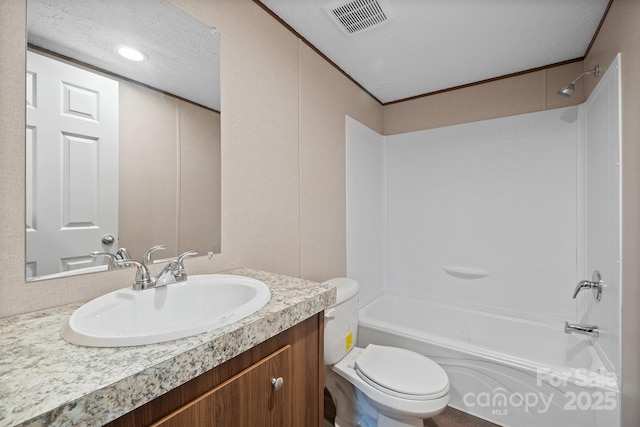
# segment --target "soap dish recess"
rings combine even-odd
[[[478,279],[483,278],[489,276],[489,272],[485,270],[465,267],[455,266],[446,266],[442,268],[446,273],[454,277],[462,279]]]

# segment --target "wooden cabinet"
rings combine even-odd
[[[279,427],[285,425],[292,425],[292,387],[288,383],[291,379],[291,345],[287,345],[271,355],[253,365],[194,401],[186,405],[153,425],[153,427],[172,427],[195,426],[205,427],[224,426],[255,426],[258,419],[261,426],[270,427]]]
[[[268,340],[156,399],[108,424],[112,427],[138,427],[142,426],[165,427],[209,426],[214,427],[252,427],[258,425],[268,427],[310,427],[322,425],[323,407],[323,314],[318,314]],[[282,377],[282,387],[278,389],[271,381]]]

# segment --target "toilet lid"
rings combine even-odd
[[[375,388],[396,396],[420,400],[433,399],[444,396],[449,390],[449,383],[448,378],[444,370],[429,358],[415,352],[404,349],[370,344],[362,352],[360,356],[356,359],[354,368],[360,377]]]

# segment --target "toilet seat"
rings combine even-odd
[[[445,371],[428,357],[406,349],[369,344],[361,353],[355,361],[353,368],[360,378],[368,384],[380,391],[399,398],[415,400],[432,400],[445,396],[449,391],[449,382]]]
[[[436,363],[436,370],[420,369],[433,362],[425,356],[419,355],[429,362],[424,363],[413,361],[408,362],[394,350],[389,353],[383,349],[379,353],[374,346],[367,351],[375,356],[383,355],[378,362],[384,366],[392,364],[403,366],[406,373],[401,374],[402,377],[409,376],[421,371],[436,372],[434,382],[428,381],[420,381],[424,384],[417,389],[420,394],[409,394],[395,391],[381,384],[385,383],[398,390],[407,391],[402,381],[389,381],[382,375],[377,375],[368,370],[368,358],[359,361],[359,365],[365,369],[369,376],[364,375],[362,371],[356,372],[355,364],[366,349],[358,347],[353,347],[350,352],[330,369],[326,375],[328,388],[331,393],[349,390],[349,385],[353,387],[353,396],[348,400],[362,405],[369,405],[379,414],[396,419],[414,419],[419,420],[431,417],[441,412],[450,401],[448,377],[445,372]],[[334,374],[346,381],[344,386],[330,388],[329,383],[334,383],[333,376]],[[369,377],[378,379],[377,383]],[[390,353],[393,359],[387,359]],[[361,402],[358,395],[364,397]],[[379,365],[374,361],[374,367]],[[399,362],[399,357],[404,359]]]

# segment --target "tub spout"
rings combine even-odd
[[[598,337],[599,330],[597,325],[572,324],[565,321],[564,326],[564,333],[575,333],[582,334],[594,337]]]

